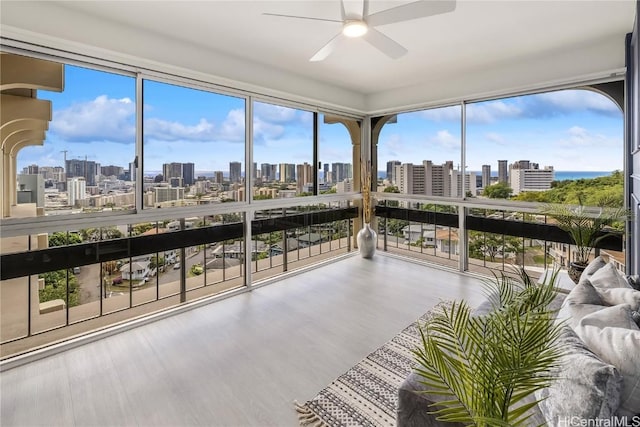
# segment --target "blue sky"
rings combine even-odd
[[[527,159],[560,170],[608,171],[622,168],[623,115],[613,103],[602,95],[582,90],[571,90],[470,104],[467,108],[467,165],[470,170],[480,170],[482,164],[490,164],[496,171],[498,158],[513,161]],[[63,166],[63,150],[68,150],[67,158],[85,158],[109,165],[127,166],[135,155],[135,78],[71,66],[65,66],[65,90],[60,93],[40,91],[38,97],[53,101],[53,116],[44,146],[23,148],[18,157],[18,169],[33,163],[43,166]],[[244,99],[150,81],[146,81],[144,87],[144,171],[158,171],[165,162],[194,162],[196,171],[228,170],[229,161],[244,161]],[[460,162],[460,106],[400,114],[397,123],[384,126],[380,136],[378,157],[381,171],[389,159],[418,163],[423,160]],[[312,163],[313,116],[310,112],[257,102],[254,106],[254,161],[258,163]],[[351,162],[351,142],[343,125],[324,125],[320,119],[320,161],[325,162]]]

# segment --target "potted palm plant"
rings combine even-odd
[[[552,204],[542,207],[542,213],[546,214],[555,220],[554,225],[568,233],[572,239],[575,246],[574,257],[569,264],[568,272],[571,279],[577,284],[582,273],[588,264],[594,249],[601,240],[619,231],[621,222],[630,217],[630,212],[622,207],[612,207],[610,201],[601,199],[596,207],[587,207],[583,205],[581,197],[579,200],[579,205],[575,206],[560,204]]]
[[[439,421],[486,427],[528,425],[529,412],[539,401],[528,397],[536,391],[549,386],[554,379],[552,371],[559,366],[562,351],[558,343],[561,325],[554,323],[555,314],[548,307],[557,294],[556,282],[557,270],[541,284],[536,283],[521,269],[519,281],[503,274],[491,283],[490,300],[493,310],[483,316],[472,316],[472,310],[464,301],[441,305],[420,329],[422,342],[414,352],[418,372],[428,395],[441,397],[431,404],[430,413]]]

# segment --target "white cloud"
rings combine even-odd
[[[378,146],[384,148],[390,156],[396,156],[404,151],[405,147],[401,137],[399,134],[392,134],[387,138],[379,143]]]
[[[51,131],[64,140],[84,142],[89,141],[109,141],[131,143],[135,138],[135,104],[130,98],[113,99],[104,94],[90,101],[75,103],[65,109],[54,110],[53,119],[51,123]]]
[[[586,129],[579,126],[573,126],[566,131],[566,137],[559,140],[558,143],[560,146],[571,147],[578,149],[586,147],[600,148],[609,147],[620,147],[620,141],[616,141],[614,138],[608,137],[602,134],[590,132]]]
[[[235,109],[229,111],[225,120],[220,127],[220,131],[218,133],[219,138],[227,141],[238,142],[245,142],[245,113],[243,109]]]
[[[502,145],[506,144],[506,140],[505,139],[501,134],[494,132],[490,132],[486,134],[485,135],[485,140],[490,141],[500,145]]]
[[[502,119],[518,117],[523,114],[523,108],[517,103],[506,102],[498,100],[499,101],[494,101],[467,105],[466,112],[467,123],[478,123],[482,124],[493,123]]]
[[[460,142],[460,138],[455,137],[450,133],[446,130],[441,130],[436,133],[435,137],[431,138],[430,142],[437,144],[442,147],[448,149],[459,148],[461,144]]]
[[[274,123],[284,123],[294,121],[296,118],[296,114],[297,110],[287,107],[264,103],[256,102],[254,105],[254,117],[259,117],[262,121]]]
[[[442,121],[461,121],[461,108],[458,106],[449,106],[451,107],[437,108],[416,112],[417,115],[426,119],[439,122]]]
[[[534,97],[550,105],[548,108],[560,109],[562,111],[579,111],[590,110],[596,112],[610,114],[622,114],[620,110],[615,103],[605,96],[601,94],[588,90],[565,90],[561,91],[551,92],[535,95]]]
[[[148,118],[144,124],[144,131],[145,137],[158,140],[173,141],[179,140],[202,141],[215,139],[215,124],[203,118],[195,125],[188,125],[178,122],[174,122],[156,118]]]
[[[255,143],[264,143],[266,140],[277,139],[281,138],[285,132],[285,127],[281,125],[276,124],[272,124],[261,119],[260,117],[254,116],[253,126],[254,138]]]

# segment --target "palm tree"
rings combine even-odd
[[[515,280],[503,274],[491,283],[493,311],[485,316],[472,317],[469,305],[465,301],[441,305],[421,329],[422,343],[414,352],[418,365],[416,372],[421,375],[429,393],[444,396],[444,401],[432,405],[432,412],[438,420],[481,426],[513,426],[526,425],[528,417],[527,411],[539,402],[522,400],[535,391],[549,386],[553,379],[550,373],[558,364],[561,353],[557,343],[559,328],[554,322],[554,315],[546,308],[556,295],[555,282],[557,272],[542,284],[537,284],[521,269],[519,278]]]

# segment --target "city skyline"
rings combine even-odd
[[[542,166],[553,164],[556,170],[610,171],[623,168],[622,143],[623,133],[622,114],[614,103],[602,95],[586,90],[568,90],[467,104],[467,170],[480,171],[483,164],[492,164],[496,158],[514,161],[524,158],[537,158]],[[65,65],[65,90],[60,93],[40,91],[40,98],[53,101],[53,118],[43,146],[23,148],[18,156],[18,170],[31,164],[42,166],[64,166],[64,155],[69,159],[87,159],[105,165],[127,166],[135,157],[135,80],[130,77]],[[244,166],[244,99],[145,80],[144,131],[144,171],[158,171],[165,162],[195,163],[196,172],[228,171],[229,162],[238,161]],[[381,132],[378,147],[379,164],[395,158],[406,164],[420,158],[429,158],[437,162],[453,159],[456,164],[460,164],[460,105],[399,114],[397,122],[385,125]],[[254,102],[254,161],[258,163],[313,163],[313,116],[311,112],[260,102]],[[319,161],[323,163],[351,162],[352,148],[348,132],[341,124],[327,125],[319,121]]]

